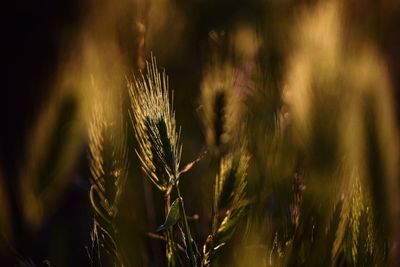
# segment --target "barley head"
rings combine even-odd
[[[132,121],[136,137],[139,144],[139,148],[137,152],[141,162],[142,168],[151,181],[162,191],[167,191],[176,181],[179,175],[178,170],[180,162],[182,146],[180,144],[180,133],[176,129],[175,114],[173,110],[173,104],[170,104],[168,86],[168,78],[164,71],[161,74],[157,68],[156,60],[153,56],[150,62],[146,62],[146,74],[141,74],[137,77],[135,76],[132,81],[128,83],[131,102],[131,113]]]

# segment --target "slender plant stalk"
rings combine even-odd
[[[183,197],[182,199],[178,183],[176,183],[175,186],[179,200],[180,204],[181,213],[183,218],[184,230],[186,238],[187,247],[187,251],[190,259],[191,265],[192,267],[196,267],[197,266],[196,257],[194,250],[192,246],[192,238],[189,225],[187,219],[186,213],[185,211]]]
[[[92,256],[91,254],[92,265],[101,266],[100,254],[103,249],[112,256],[112,260],[116,266],[124,266],[124,260],[117,242],[117,238],[118,232],[116,228],[116,220],[119,202],[127,176],[127,171],[128,167],[125,130],[122,117],[116,116],[110,112],[111,106],[106,105],[104,100],[100,99],[95,104],[89,128],[89,152],[90,168],[92,175],[90,180],[91,184],[89,195],[92,207],[95,213],[94,218],[92,234]]]
[[[169,266],[175,266],[173,257],[177,255],[172,226],[177,223],[179,219],[183,220],[184,236],[186,240],[187,253],[192,267],[196,267],[197,265],[195,252],[193,248],[193,241],[185,212],[183,199],[180,192],[178,184],[179,173],[179,165],[181,156],[182,146],[180,142],[180,132],[176,128],[175,114],[169,100],[168,79],[165,72],[161,73],[158,70],[155,58],[153,57],[151,63],[147,61],[146,68],[146,75],[141,74],[141,77],[135,77],[133,82],[128,83],[132,106],[132,111],[131,115],[136,137],[139,144],[139,150],[137,153],[142,164],[142,168],[149,178],[157,187],[161,191],[165,194],[166,224],[159,229],[164,230],[167,240],[167,256]],[[178,201],[173,208],[170,204],[170,192],[175,186],[178,196]],[[176,215],[179,213],[178,217],[168,218],[170,213]]]
[[[177,266],[177,258],[174,256],[178,254],[175,242],[173,238],[173,230],[172,228],[168,228],[165,233],[166,237],[166,254],[168,265],[169,267],[173,267]],[[167,218],[171,205],[171,201],[170,190],[168,190],[165,195],[165,215]]]

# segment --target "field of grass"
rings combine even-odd
[[[40,91],[35,83],[29,86],[43,98],[24,124],[21,142],[11,138],[17,131],[8,133],[1,142],[0,187],[0,266],[116,266],[188,266],[192,267],[253,266],[400,266],[400,168],[398,91],[400,37],[396,32],[400,5],[395,1],[374,4],[361,1],[206,1],[128,0],[95,2],[87,0],[81,3],[73,22],[61,24],[55,36],[58,52],[55,67],[47,69],[48,92]]]

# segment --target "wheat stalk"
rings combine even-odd
[[[124,129],[121,116],[119,121],[110,118],[110,113],[105,111],[105,106],[96,101],[89,125],[89,151],[90,169],[92,176],[90,180],[91,184],[91,188],[89,193],[91,204],[95,212],[93,229],[92,234],[92,253],[91,257],[92,263],[101,265],[100,252],[101,247],[112,256],[115,265],[120,266],[124,265],[116,242],[117,232],[115,224],[115,219],[118,213],[118,205],[124,183],[126,179],[128,166],[127,160],[126,139],[123,128]]]
[[[169,208],[169,201],[166,202],[166,221],[158,230],[167,230],[167,252],[168,262],[170,266],[175,265],[176,244],[173,238],[172,226],[182,219],[184,232],[184,241],[191,266],[197,266],[194,242],[191,235],[184,206],[184,202],[179,187],[179,177],[180,173],[179,169],[182,147],[180,143],[180,129],[178,133],[176,127],[175,114],[173,110],[173,104],[170,104],[167,74],[158,72],[156,60],[153,56],[150,62],[146,62],[146,67],[147,73],[134,78],[133,82],[128,82],[128,86],[132,107],[131,113],[132,122],[137,140],[139,144],[139,148],[137,152],[143,169],[149,179],[165,194],[165,198],[168,200],[171,190],[175,187],[178,197]]]
[[[242,142],[234,146],[231,152],[225,155],[221,160],[219,173],[216,177],[214,189],[214,199],[213,208],[214,212],[213,216],[212,231],[211,235],[209,235],[203,248],[203,256],[202,266],[212,266],[214,261],[217,257],[220,250],[231,238],[237,226],[245,211],[248,201],[246,201],[247,170],[250,157],[246,149],[246,142]]]
[[[206,69],[201,86],[201,117],[205,128],[207,143],[210,150],[218,151],[222,151],[226,150],[236,137],[241,120],[240,116],[242,109],[239,92],[235,91],[235,73],[234,69],[230,64],[214,63]]]

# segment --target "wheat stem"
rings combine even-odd
[[[196,257],[192,245],[192,238],[188,222],[184,206],[184,202],[180,192],[178,182],[176,182],[175,185],[180,204],[181,213],[183,218],[184,230],[187,241],[187,250],[190,260],[191,265],[192,267],[196,267],[197,266]]]

